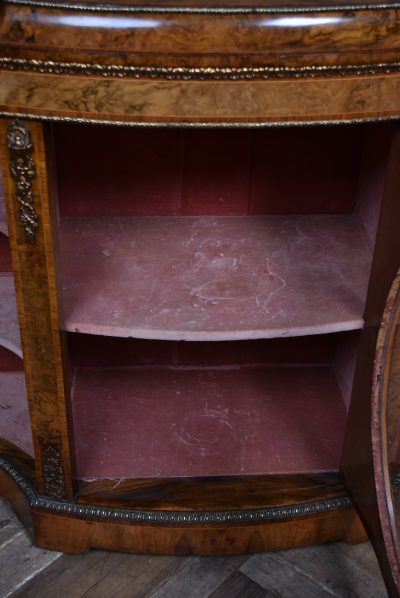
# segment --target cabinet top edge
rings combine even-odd
[[[216,14],[234,14],[259,13],[283,15],[292,14],[367,11],[377,11],[392,9],[400,9],[400,0],[387,0],[383,2],[372,0],[335,0],[324,3],[320,0],[267,0],[267,2],[260,2],[260,0],[182,0],[178,2],[174,0],[65,0],[58,1],[50,0],[3,0],[3,5],[60,10],[70,10],[82,12],[111,13],[193,13]]]

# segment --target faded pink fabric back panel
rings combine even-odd
[[[391,126],[387,124],[383,126],[373,126],[368,128],[363,149],[362,164],[360,175],[356,201],[357,205],[357,213],[363,225],[367,241],[371,251],[374,245],[377,230],[381,204],[381,200],[384,189],[385,174],[387,159],[391,141]]]
[[[76,125],[55,125],[55,132],[60,210],[62,216],[169,215],[229,215],[295,213],[344,213],[353,211],[358,180],[364,132],[363,127],[326,127],[322,132],[320,127],[289,130],[141,130],[117,128],[83,127]]]
[[[338,340],[347,334],[331,334],[278,339],[224,342],[196,342],[148,340],[68,333],[68,343],[72,364],[77,367],[107,367],[152,366],[197,367],[201,366],[212,367],[236,365],[277,364],[295,365],[300,364],[327,365],[333,362]]]
[[[72,333],[68,333],[68,346],[72,365],[76,367],[125,367],[134,366],[213,367],[239,365],[275,364],[297,365],[325,365],[333,363],[338,340],[352,334],[347,333],[264,340],[216,342],[181,342],[119,338]]]
[[[333,373],[326,367],[295,368],[266,368],[241,368],[225,370],[181,370],[110,368],[85,368],[76,372],[72,406],[78,478],[111,478],[296,473],[338,470],[346,421],[346,411]]]

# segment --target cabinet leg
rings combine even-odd
[[[367,541],[368,537],[364,527],[357,513],[353,509],[343,518],[344,526],[344,541],[350,544],[356,544]]]

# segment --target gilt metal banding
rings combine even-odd
[[[46,60],[0,57],[0,68],[14,71],[19,70],[45,73],[113,77],[129,77],[141,79],[145,78],[173,80],[233,80],[276,79],[288,78],[342,76],[350,75],[355,76],[381,74],[390,74],[400,72],[400,62],[387,62],[341,65],[326,65],[280,66],[267,65],[258,67],[176,67],[109,65],[92,63],[64,62]]]
[[[104,119],[55,115],[36,113],[19,113],[14,112],[0,111],[0,117],[44,122],[100,125],[122,127],[152,129],[156,128],[195,129],[256,129],[275,128],[304,127],[350,125],[372,123],[394,122],[400,120],[400,114],[396,115],[334,119],[258,121],[203,121],[157,121],[151,120],[147,121],[111,119]]]

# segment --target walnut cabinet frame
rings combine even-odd
[[[230,554],[278,549],[343,538],[350,542],[372,539],[390,596],[400,596],[399,545],[397,515],[399,506],[400,302],[400,127],[400,5],[396,1],[336,3],[235,0],[167,2],[7,0],[0,2],[0,149],[6,218],[0,209],[0,301],[0,394],[10,412],[0,425],[0,489],[42,547],[77,553],[92,547],[162,554]]]

